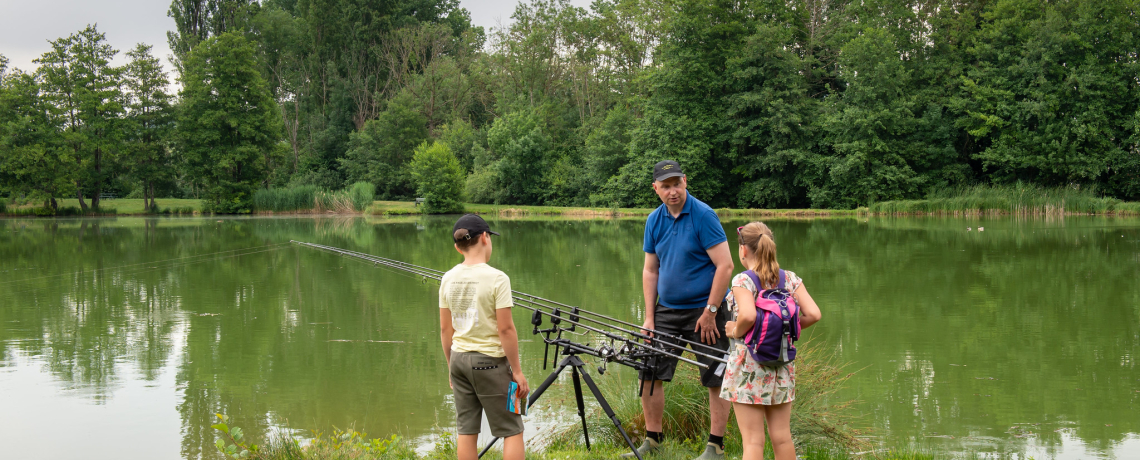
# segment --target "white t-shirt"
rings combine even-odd
[[[459,264],[444,274],[441,280],[439,295],[439,308],[451,310],[452,323],[455,330],[452,342],[452,350],[460,352],[477,352],[493,357],[504,357],[505,353],[498,335],[496,309],[513,307],[510,280],[505,273],[486,264],[467,265]]]

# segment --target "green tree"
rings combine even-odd
[[[461,119],[457,119],[442,126],[440,130],[439,141],[444,143],[449,146],[453,153],[467,172],[473,171],[475,161],[474,154],[474,150],[477,146],[481,147],[479,137],[479,133],[467,122]]]
[[[423,116],[401,103],[393,101],[378,118],[367,122],[361,130],[350,135],[348,154],[339,161],[347,177],[346,185],[359,181],[366,181],[374,184],[381,199],[405,199],[410,197],[415,190],[415,183],[407,169],[407,164],[412,159],[414,148],[428,138],[427,121]]]
[[[513,112],[495,120],[488,132],[488,144],[494,156],[498,158],[497,168],[502,187],[501,200],[513,204],[541,204],[548,192],[546,185],[547,154],[550,147],[550,140],[543,131],[536,114],[531,110]]]
[[[426,141],[415,149],[414,156],[409,168],[417,186],[417,194],[424,199],[424,212],[433,214],[452,213],[463,213],[465,197],[464,190],[465,172],[446,143]]]
[[[49,208],[59,209],[55,197],[65,195],[74,185],[67,174],[61,173],[66,170],[65,163],[71,163],[70,152],[62,143],[60,132],[60,120],[53,116],[54,111],[43,96],[35,76],[18,70],[10,72],[5,69],[6,61],[0,55],[0,191],[6,191],[12,195],[23,194],[30,199],[42,199]]]
[[[1022,0],[1002,0],[985,9],[965,57],[976,63],[962,78],[961,93],[955,101],[960,125],[981,145],[974,157],[992,182],[1007,183],[1022,180],[1045,185],[1089,184],[1099,182],[1118,183],[1107,177],[1132,175],[1132,183],[1136,185],[1136,164],[1127,144],[1140,99],[1136,78],[1138,67],[1135,52],[1140,43],[1136,13],[1139,4],[1133,0],[1111,0],[1102,2]]]
[[[142,189],[145,208],[155,209],[156,187],[163,183],[169,183],[174,179],[175,161],[168,148],[174,125],[174,113],[171,95],[167,93],[169,81],[160,61],[151,54],[151,46],[140,43],[126,55],[131,59],[126,68],[124,82],[128,96],[129,148],[130,154],[126,159],[129,175]]]
[[[81,209],[86,212],[88,208],[84,198],[85,192],[90,194],[93,208],[98,209],[101,194],[109,179],[115,176],[123,147],[124,133],[122,78],[123,69],[110,64],[117,52],[105,40],[105,34],[98,32],[95,26],[89,25],[82,30],[67,37],[51,41],[52,50],[34,61],[40,66],[38,70],[41,89],[55,117],[62,119],[64,141],[73,152],[70,156],[71,161],[58,173],[71,176]]]
[[[240,35],[228,33],[205,40],[189,54],[181,80],[182,85],[178,132],[180,146],[190,171],[203,187],[207,206],[213,211],[226,213],[250,211],[253,190],[265,177],[267,166],[265,161],[280,138],[280,120],[277,107],[259,70],[254,47]]]

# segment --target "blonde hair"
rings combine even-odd
[[[775,288],[779,281],[779,265],[777,259],[776,245],[772,231],[768,226],[760,222],[752,222],[745,225],[738,230],[739,244],[746,247],[752,252],[755,262],[755,267],[744,266],[755,272],[763,286],[758,286],[757,289],[768,289]],[[743,259],[741,264],[747,264]]]

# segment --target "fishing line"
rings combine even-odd
[[[161,264],[173,261],[206,257],[233,252],[250,250],[251,249],[261,249],[270,248],[275,249],[289,245],[289,243],[278,243],[270,245],[251,247],[190,256],[146,262],[143,262],[89,270],[80,270],[75,272],[52,275],[46,275],[38,277],[23,278],[15,280],[0,282],[0,285],[6,285],[19,282],[60,277],[73,275],[79,273],[92,273],[110,270],[114,270],[142,265],[148,265]],[[149,269],[155,267],[145,267]],[[239,256],[245,254],[238,254]]]
[[[157,267],[142,267],[117,273],[123,275],[135,275],[153,271],[178,268],[200,263],[220,260],[254,254],[269,252],[280,249],[285,246],[281,244],[275,244],[256,248],[269,248],[236,254],[232,254],[224,256],[186,262]],[[95,270],[85,271],[79,271],[66,274],[54,275],[42,277],[26,279],[24,280],[51,278],[63,276],[73,276],[104,271],[117,268],[135,266],[141,264],[130,264],[121,266]],[[168,259],[161,261],[150,263],[160,263],[189,258],[209,256],[230,252],[250,249],[252,248],[244,248],[244,249],[224,251],[196,256],[191,256],[173,259]],[[20,294],[37,291],[44,288],[39,287],[30,288],[18,291],[10,291],[5,293],[9,297]]]

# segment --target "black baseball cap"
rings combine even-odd
[[[654,168],[653,177],[655,182],[674,177],[684,176],[684,175],[678,162],[671,160],[665,160],[657,163]]]
[[[464,216],[460,217],[454,225],[452,234],[461,229],[465,229],[468,230],[468,238],[477,236],[482,233],[485,232],[495,235],[501,235],[498,233],[490,230],[489,225],[479,216],[475,214],[465,214]]]

